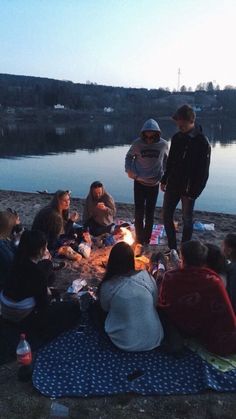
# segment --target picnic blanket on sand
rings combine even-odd
[[[158,349],[147,352],[137,353],[129,353],[117,349],[106,336],[102,335],[88,322],[85,327],[74,329],[59,337],[40,350],[36,358],[33,375],[33,384],[43,395],[51,397],[74,396],[86,397],[91,396],[101,396],[132,392],[143,395],[193,394],[208,389],[224,392],[236,390],[236,369],[223,373],[215,368],[188,348],[180,359],[163,353]]]

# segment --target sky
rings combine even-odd
[[[236,64],[235,53],[236,25],[236,0],[53,0],[0,0],[0,73],[38,76],[72,81],[76,83],[84,83],[88,81],[99,84],[115,86],[177,89],[178,85],[178,69],[180,69],[180,84],[195,89],[199,83],[211,81],[223,88],[227,85],[236,86]]]

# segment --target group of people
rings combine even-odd
[[[125,169],[129,177],[134,180],[135,226],[137,241],[142,244],[148,244],[151,237],[155,208],[159,190],[159,186],[164,193],[163,212],[163,220],[168,242],[169,249],[177,249],[176,233],[173,218],[176,207],[181,200],[182,207],[183,229],[182,242],[190,240],[192,236],[193,226],[193,211],[196,200],[203,190],[208,180],[211,150],[210,145],[200,126],[196,125],[196,116],[194,111],[189,105],[183,105],[174,113],[173,118],[179,130],[172,138],[170,149],[168,154],[168,144],[161,136],[161,131],[157,122],[152,119],[147,120],[142,128],[140,137],[135,140],[127,153],[125,161]]]
[[[114,200],[105,190],[101,182],[92,182],[89,193],[84,206],[83,223],[79,224],[79,215],[77,211],[70,212],[70,191],[58,190],[53,196],[51,202],[37,213],[33,221],[31,230],[26,230],[21,226],[18,214],[10,209],[0,212],[0,267],[1,315],[4,320],[5,324],[14,325],[31,336],[37,335],[44,341],[52,338],[79,322],[80,314],[79,304],[74,301],[64,302],[59,301],[57,290],[53,286],[55,279],[56,271],[63,263],[59,264],[53,263],[53,258],[65,243],[74,247],[75,253],[80,251],[86,258],[88,254],[84,253],[84,247],[80,247],[81,243],[91,245],[91,235],[97,236],[109,232],[115,225],[113,221],[116,210]]]
[[[167,235],[169,251],[178,250],[180,258],[179,266],[172,270],[166,262],[168,255],[158,255],[148,270],[135,271],[135,258],[133,248],[122,241],[113,246],[110,253],[105,274],[98,288],[98,303],[93,305],[92,316],[114,344],[122,350],[131,351],[147,351],[166,344],[176,346],[186,337],[195,337],[211,351],[223,355],[236,352],[236,234],[227,235],[222,245],[222,250],[216,246],[191,240],[193,224],[193,212],[195,201],[205,187],[209,174],[210,146],[200,127],[196,126],[194,110],[185,104],[174,115],[179,131],[172,139],[170,150],[166,141],[162,139],[159,125],[153,118],[145,122],[139,138],[134,141],[126,156],[125,169],[129,177],[134,180],[135,225],[136,243],[148,245],[152,233],[155,207],[160,186],[164,193],[163,214],[164,224]],[[84,206],[82,222],[77,211],[70,212],[70,191],[57,190],[50,203],[36,214],[31,230],[24,230],[16,213],[10,210],[0,212],[0,269],[1,315],[6,324],[15,325],[21,330],[29,334],[38,334],[45,341],[79,323],[81,307],[74,301],[64,302],[54,301],[53,286],[56,268],[52,258],[66,244],[87,258],[82,249],[91,245],[91,237],[114,233],[117,228],[115,222],[116,208],[114,200],[98,180],[91,184]],[[174,211],[180,200],[182,204],[183,230],[181,248],[177,249],[176,235],[173,221]],[[162,256],[165,274],[157,276],[158,266]]]

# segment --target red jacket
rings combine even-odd
[[[236,319],[229,297],[220,277],[213,271],[207,268],[189,267],[187,268],[167,271],[162,282],[159,294],[159,306],[167,315],[180,331],[189,336],[198,338],[211,351],[223,355],[236,353]]]

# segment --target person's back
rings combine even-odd
[[[199,339],[210,351],[224,355],[236,352],[236,319],[228,295],[221,279],[215,272],[202,266],[191,266],[185,265],[184,268],[166,272],[161,286],[159,298],[159,307],[164,310],[173,323],[177,326],[179,330],[185,334]],[[207,248],[199,242],[187,242],[182,245],[182,250],[185,258],[192,258],[193,262],[200,265],[207,256]],[[199,251],[199,255],[192,256],[195,250]]]
[[[149,275],[147,271],[138,271],[129,276],[122,277],[114,277],[112,280],[102,283],[100,294],[100,300],[102,308],[108,313],[105,323],[105,330],[114,344],[121,349],[128,351],[143,351],[150,350],[160,345],[163,337],[163,329],[157,312],[155,306],[157,299],[157,288],[154,279]]]

